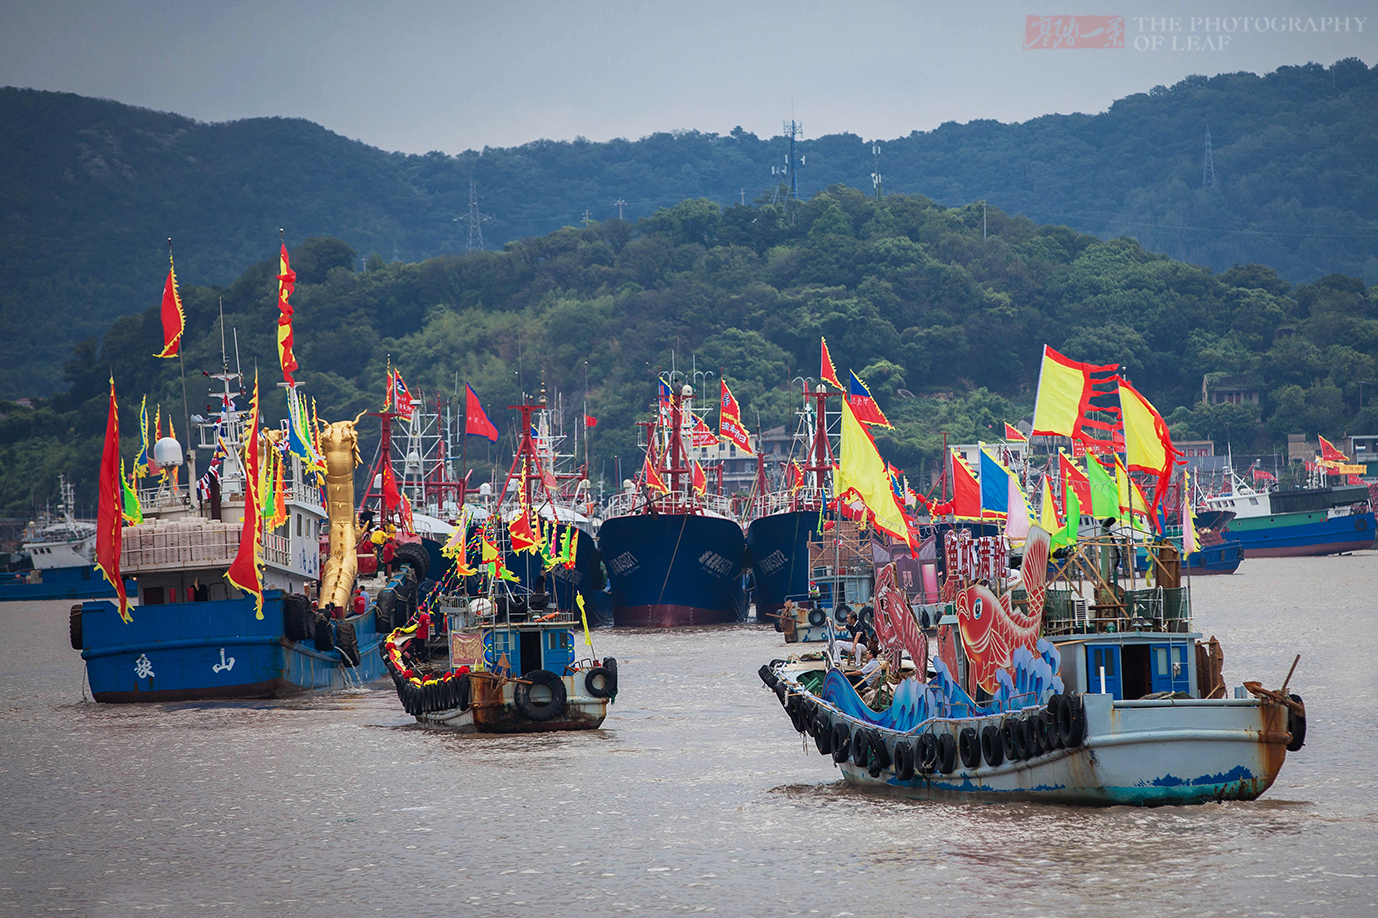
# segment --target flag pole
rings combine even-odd
[[[185,339],[185,322],[184,324],[182,339],[179,343],[178,350],[179,367],[184,406],[184,415],[185,433],[187,446],[185,460],[188,466],[188,495],[190,496],[195,486],[196,476],[195,454],[192,442],[191,426],[189,418],[189,402],[188,402],[183,354]],[[170,262],[172,257],[172,238],[168,237],[168,246]]]

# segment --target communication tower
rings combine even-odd
[[[1205,137],[1202,188],[1206,188],[1215,185],[1215,178],[1210,131],[1207,125]]]

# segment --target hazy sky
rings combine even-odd
[[[1351,56],[1378,63],[1378,5],[1369,0],[1306,3],[1281,0],[940,3],[912,2],[578,2],[271,2],[12,2],[0,0],[0,84],[70,91],[215,121],[267,115],[300,116],[384,149],[417,152],[517,145],[536,139],[640,137],[660,130],[693,129],[723,133],[739,125],[764,137],[776,134],[791,115],[803,124],[805,138],[847,130],[870,139],[889,139],[951,120],[1023,120],[1046,113],[1099,112],[1117,98],[1196,73],[1265,72],[1285,64],[1328,63]],[[1121,49],[1024,49],[1027,16],[1061,14],[1124,16]]]

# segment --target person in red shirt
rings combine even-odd
[[[366,612],[366,600],[361,592],[356,592],[353,599],[353,613],[360,616]]]
[[[394,572],[395,564],[396,544],[394,539],[388,539],[384,544],[382,550],[382,559],[385,567],[386,575],[390,578]]]

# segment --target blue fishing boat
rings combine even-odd
[[[1190,630],[1190,589],[1182,585],[1176,549],[1160,544],[1154,588],[1117,584],[1113,560],[1129,547],[1111,537],[1082,541],[1045,576],[1049,536],[1035,527],[1026,546],[1022,582],[999,595],[965,568],[945,572],[955,611],[940,621],[932,670],[892,681],[881,666],[878,684],[855,683],[829,653],[820,661],[763,665],[759,676],[776,695],[797,731],[811,736],[819,753],[830,756],[847,783],[927,798],[969,797],[1099,805],[1156,805],[1256,799],[1273,784],[1287,756],[1305,743],[1306,717],[1303,699],[1288,691],[1291,671],[1276,692],[1251,681],[1226,692],[1219,643]],[[882,650],[891,671],[898,671],[900,649],[919,661],[929,655],[925,637]],[[915,627],[881,628],[877,630],[915,635]]]
[[[1368,489],[1365,485],[1306,488],[1287,491],[1257,491],[1235,476],[1231,493],[1207,498],[1203,502],[1206,509],[1232,511],[1236,516],[1222,528],[1222,536],[1243,546],[1244,557],[1322,556],[1369,549],[1375,545],[1375,518]]]
[[[747,601],[742,575],[745,537],[726,500],[696,490],[681,439],[692,388],[687,385],[670,396],[667,416],[648,424],[648,454],[641,487],[629,486],[611,500],[598,533],[598,547],[610,582],[615,625],[667,627],[745,621]]]
[[[59,487],[62,502],[58,513],[46,515],[25,527],[17,556],[10,561],[7,570],[0,571],[0,602],[25,600],[80,599],[116,595],[114,587],[95,570],[93,557],[96,529],[95,524],[75,518],[75,488],[60,474]],[[127,591],[133,589],[133,582],[126,582]]]
[[[375,599],[362,613],[354,611],[357,558],[352,477],[357,436],[352,422],[332,423],[320,436],[326,468],[324,495],[295,452],[285,451],[280,486],[285,523],[261,536],[263,603],[260,615],[254,597],[231,586],[224,575],[238,554],[244,514],[260,511],[246,500],[246,469],[237,446],[244,441],[245,418],[234,410],[230,383],[239,377],[226,371],[216,377],[224,382],[226,412],[217,423],[200,425],[201,446],[212,452],[221,445],[223,464],[202,495],[176,487],[176,471],[182,462],[180,443],[168,437],[153,445],[159,464],[175,473],[155,488],[138,492],[143,520],[123,530],[120,566],[137,586],[130,594],[130,622],[122,620],[115,602],[93,599],[71,609],[71,645],[82,652],[93,697],[101,702],[144,702],[275,697],[366,682],[381,676],[379,621],[390,631],[393,616],[405,614],[407,603],[415,604],[417,582],[425,576],[428,559],[417,545],[402,546],[400,571],[388,582],[374,582]],[[258,437],[264,453],[287,441],[291,428]],[[329,521],[330,557],[322,567],[320,536],[324,522]],[[307,597],[318,580],[321,594],[314,600]]]

